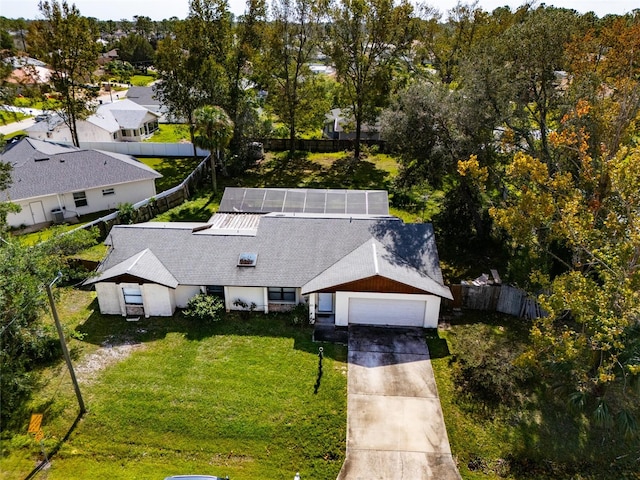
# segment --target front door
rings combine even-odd
[[[333,313],[333,293],[318,293],[318,313]]]

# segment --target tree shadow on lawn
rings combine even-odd
[[[205,323],[187,318],[178,310],[173,317],[140,317],[138,321],[132,322],[119,315],[100,315],[96,299],[90,304],[93,312],[87,319],[76,327],[75,331],[82,340],[95,345],[110,346],[145,343],[161,339],[172,333],[182,333],[188,340],[200,340],[215,336],[249,336],[294,338],[294,349],[316,354],[321,345],[324,350],[324,356],[341,361],[346,361],[345,349],[343,346],[324,343],[316,343],[312,341],[313,327],[307,323],[293,324],[293,314],[285,313],[267,313],[233,312],[225,313],[220,321]]]
[[[322,166],[308,159],[308,152],[296,152],[294,156],[290,157],[287,151],[273,156],[270,160],[262,162],[257,169],[250,170],[238,180],[239,185],[250,187],[287,187],[291,188],[305,186],[309,179],[314,177],[322,172]]]
[[[375,164],[366,160],[355,161],[349,154],[345,154],[345,156],[333,162],[329,169],[325,170],[319,175],[310,180],[308,187],[313,188],[340,188],[363,189],[388,189],[388,179],[387,181],[388,172],[377,168]]]
[[[287,152],[274,156],[271,160],[264,162],[256,169],[247,171],[236,183],[241,186],[252,187],[276,187],[331,188],[378,189],[387,189],[389,183],[387,171],[377,168],[375,164],[366,160],[354,161],[347,151],[343,157],[332,162],[328,167],[309,159],[309,152],[297,152],[292,159]]]

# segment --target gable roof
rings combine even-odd
[[[153,223],[113,226],[106,243],[112,247],[108,256],[98,269],[103,275],[116,265],[135,257],[142,249],[149,249],[181,285],[211,285],[292,287],[313,286],[312,280],[325,272],[318,282],[346,283],[352,276],[351,268],[358,268],[362,275],[370,272],[373,261],[370,244],[373,238],[380,251],[379,264],[384,263],[383,272],[402,282],[416,283],[426,291],[449,298],[450,294],[442,280],[432,226],[428,224],[405,224],[397,218],[318,218],[269,214],[261,217],[255,235],[208,235],[182,228],[171,228],[167,223],[157,226]],[[244,252],[257,253],[257,264],[250,269],[237,266],[238,256]],[[100,275],[90,283],[103,280]],[[197,230],[208,228],[205,223]],[[364,252],[355,252],[361,246]]]
[[[5,192],[6,197],[12,201],[54,194],[71,192],[143,180],[159,179],[162,175],[130,156],[103,151],[77,148],[29,138],[25,138],[8,147],[0,156],[0,162],[11,164],[13,168],[11,172],[12,183]]]
[[[149,249],[146,249],[101,273],[100,281],[119,277],[125,275],[129,275],[173,288],[177,287],[178,283],[175,278]],[[87,284],[93,283],[91,278]]]
[[[160,115],[128,99],[125,99],[114,102],[100,105],[94,115],[90,116],[87,120],[93,123],[110,117],[120,128],[129,129],[139,128],[143,123],[144,119],[147,114],[151,114],[156,117],[160,117]]]
[[[372,238],[361,245],[314,278],[302,286],[302,294],[305,294],[376,276],[380,276],[426,291],[451,299],[451,294],[448,288],[410,264],[406,259],[391,251],[380,241]]]

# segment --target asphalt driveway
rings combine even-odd
[[[460,476],[453,462],[423,329],[393,329],[382,327],[349,326],[348,366],[348,419],[346,459],[337,480],[358,480],[393,479],[418,480],[423,479],[460,480]]]

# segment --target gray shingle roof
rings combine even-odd
[[[430,224],[405,224],[397,219],[306,218],[268,215],[261,218],[256,236],[197,235],[186,229],[176,229],[157,227],[152,223],[128,226],[115,226],[106,240],[113,248],[98,270],[104,272],[148,248],[177,280],[179,284],[196,285],[301,287],[373,238],[381,245],[380,261],[385,263],[385,271],[400,281],[417,281],[434,286],[433,293],[448,297],[448,289],[444,287],[432,228]],[[238,255],[243,252],[255,252],[258,259],[255,267],[237,267]],[[373,255],[354,256],[346,262],[354,268],[358,262],[373,263]],[[330,273],[336,284],[345,283],[350,277],[351,271],[342,269],[344,277],[340,279],[340,270]],[[364,272],[369,266],[363,265],[358,267]]]
[[[149,114],[159,117],[160,115],[130,100],[122,100],[111,103],[100,105],[95,114],[88,118],[89,121],[94,117],[103,117],[106,119],[111,114],[120,127],[126,129],[134,129],[139,128],[143,125],[145,116]]]
[[[155,96],[154,88],[150,87],[132,86],[128,90],[126,95],[128,99],[139,105],[146,106],[156,105],[160,105],[160,101]]]
[[[100,280],[104,280],[118,277],[122,275],[130,275],[173,288],[177,287],[178,283],[175,278],[149,249],[146,249],[110,268],[102,273]],[[85,283],[89,284],[94,283],[98,279],[92,278]]]
[[[25,138],[6,149],[0,156],[0,162],[9,163],[14,167],[11,173],[12,182],[9,188],[4,192],[8,199],[15,201],[23,199],[55,194],[72,192],[142,180],[160,178],[162,175],[130,156],[102,151],[76,148],[29,138]]]
[[[446,298],[452,299],[449,289],[409,264],[405,259],[391,252],[378,240],[372,238],[328,268],[302,287],[302,293],[304,294],[330,288],[334,286],[375,276],[380,276],[430,292]]]

